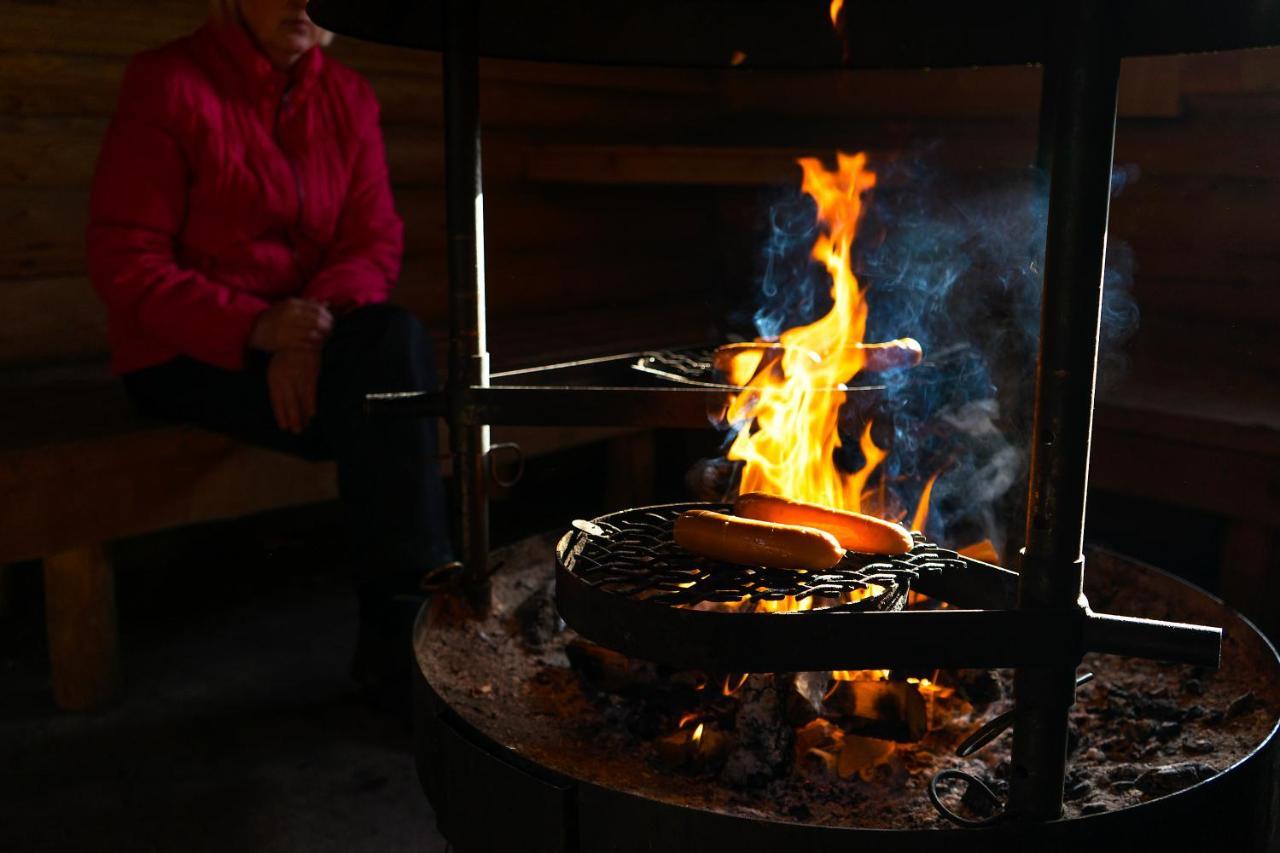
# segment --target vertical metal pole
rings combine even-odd
[[[1065,609],[1082,607],[1083,562],[1082,549],[1114,136],[1119,59],[1109,40],[1111,30],[1104,0],[1061,4],[1046,72],[1052,87],[1051,114],[1041,124],[1052,135],[1050,196],[1025,541],[1019,589],[1019,608]],[[1061,818],[1069,709],[1075,700],[1075,660],[1055,666],[1018,669],[1015,679],[1016,720],[1015,724],[1009,814],[1026,821]]]
[[[450,337],[449,360],[449,419],[455,501],[461,557],[465,565],[465,587],[476,604],[487,603],[489,538],[485,467],[489,445],[489,426],[469,422],[470,387],[489,385],[489,368],[486,338],[482,176],[479,107],[478,18],[475,0],[447,0],[443,6],[444,55],[443,72]]]

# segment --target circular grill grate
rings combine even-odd
[[[911,581],[923,573],[964,566],[956,553],[937,547],[916,534],[916,547],[908,554],[893,556],[849,552],[833,569],[810,573],[724,563],[689,552],[676,544],[672,538],[673,520],[684,510],[699,508],[727,512],[731,508],[725,504],[687,503],[631,509],[589,521],[574,521],[578,540],[565,552],[564,568],[583,582],[603,592],[674,607],[702,609],[728,609],[734,603],[747,610],[771,609],[766,602],[781,602],[791,597],[804,608],[824,609],[837,606],[869,610],[894,609],[888,602],[904,597]]]

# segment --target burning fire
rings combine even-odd
[[[804,174],[802,190],[815,200],[822,229],[810,255],[825,266],[832,280],[832,310],[818,321],[782,332],[781,371],[760,371],[735,398],[728,411],[731,422],[743,425],[729,450],[728,458],[744,462],[741,491],[762,491],[833,507],[861,511],[866,483],[886,454],[872,440],[870,423],[864,430],[859,444],[866,461],[861,470],[848,474],[833,462],[842,442],[838,431],[839,411],[847,396],[845,384],[865,367],[866,357],[862,347],[867,321],[867,302],[849,263],[852,246],[863,210],[863,197],[875,184],[875,176],[866,166],[866,154],[838,154],[836,171],[828,171],[815,157],[798,160]]]

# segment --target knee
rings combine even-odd
[[[413,388],[428,390],[436,385],[433,345],[429,333],[414,314],[401,306],[382,303],[356,308],[340,321],[348,333],[361,340],[367,368],[377,381],[395,383],[405,390]]]

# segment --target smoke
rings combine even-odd
[[[1039,300],[1047,217],[1045,181],[1032,170],[981,189],[938,174],[927,151],[886,164],[872,164],[879,176],[855,243],[854,268],[869,301],[868,342],[912,336],[921,342],[927,361],[918,367],[858,378],[882,383],[884,391],[852,393],[842,416],[842,467],[854,471],[861,465],[856,428],[870,417],[878,445],[893,447],[882,474],[906,511],[912,509],[929,476],[941,470],[933,491],[928,533],[952,547],[990,538],[1004,554],[1020,536],[1039,326]],[[816,320],[830,309],[829,277],[808,255],[817,231],[815,204],[796,188],[785,191],[769,209],[753,323],[760,338],[776,338],[784,329]],[[1136,327],[1139,313],[1130,293],[1134,258],[1127,245],[1111,240],[1106,260],[1100,380],[1105,384],[1124,370],[1119,347]],[[1112,174],[1114,194],[1138,177],[1136,168],[1119,168]]]

